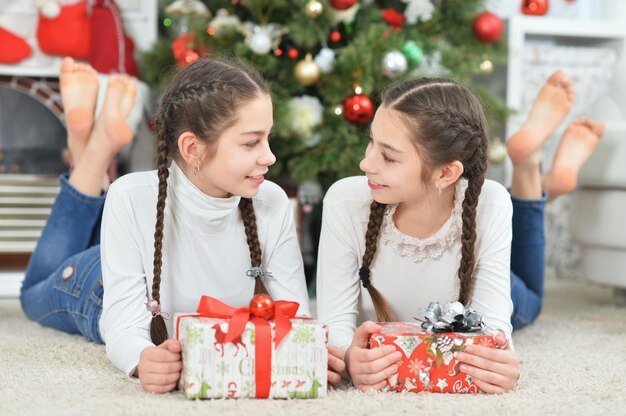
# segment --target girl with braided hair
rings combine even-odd
[[[75,80],[67,85],[77,93],[72,102],[65,100],[70,148],[76,167],[67,183],[62,182],[61,191],[44,232],[32,260],[26,277],[22,291],[22,303],[28,316],[41,323],[71,333],[79,333],[96,342],[106,344],[106,352],[112,363],[127,375],[138,377],[145,391],[164,393],[176,388],[182,367],[179,341],[167,337],[173,333],[170,317],[174,312],[195,311],[201,295],[209,295],[235,306],[247,306],[254,293],[268,292],[273,298],[292,300],[300,304],[298,315],[309,315],[308,298],[301,255],[294,226],[292,208],[285,193],[277,185],[263,180],[268,169],[276,160],[269,147],[269,136],[273,124],[272,103],[267,84],[257,71],[233,59],[213,57],[195,61],[175,75],[164,93],[156,117],[157,171],[131,173],[118,179],[103,194],[102,177],[110,160],[131,138],[126,133],[124,97],[105,105],[109,119],[98,118],[90,136],[93,107],[86,106],[88,84]],[[62,296],[67,304],[83,304],[59,310],[37,306],[38,299]],[[87,145],[82,157],[76,149],[79,142]],[[82,111],[79,125],[71,116]],[[71,137],[78,130],[82,134],[80,141]],[[56,258],[59,249],[62,245],[64,255]],[[96,225],[102,216],[102,228]]]
[[[589,120],[577,120],[566,130],[550,170],[542,180],[539,164],[541,148],[569,112],[574,98],[570,81],[559,71],[552,75],[542,89],[525,125],[509,142],[509,153],[514,166],[511,194],[498,183],[485,179],[488,140],[482,108],[473,94],[466,88],[451,80],[422,78],[394,86],[385,91],[371,126],[370,142],[360,166],[367,176],[342,179],[330,188],[325,197],[318,259],[317,292],[318,319],[329,326],[329,344],[338,349],[334,374],[346,368],[353,383],[361,389],[382,389],[387,378],[395,373],[402,355],[393,348],[366,349],[369,335],[382,327],[371,321],[412,321],[417,309],[433,301],[444,303],[456,300],[482,313],[486,324],[501,331],[497,338],[500,349],[471,346],[457,356],[463,369],[483,391],[493,393],[505,392],[515,387],[519,372],[519,358],[511,348],[511,331],[533,321],[539,313],[543,299],[544,253],[543,217],[545,202],[573,189],[578,170],[591,153],[602,133],[602,125]]]

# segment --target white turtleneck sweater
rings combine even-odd
[[[334,184],[325,195],[317,272],[317,307],[318,319],[329,327],[329,344],[347,350],[352,341],[357,325],[366,320],[377,321],[370,295],[362,286],[358,274],[365,248],[365,237],[372,198],[366,176],[343,179]],[[392,216],[397,206],[387,208],[371,270],[371,282],[385,297],[398,321],[413,322],[419,308],[428,306],[429,302],[437,301],[444,304],[458,299],[459,287],[458,271],[461,245],[460,240],[462,203],[467,182],[461,179],[456,186],[455,204],[449,219],[436,233],[423,240],[403,234],[395,227]],[[509,193],[498,183],[487,180],[483,185],[477,208],[476,229],[476,281],[470,307],[483,314],[486,325],[503,331],[509,339],[512,329],[510,321],[512,306],[510,295],[510,258],[512,231],[512,205]]]
[[[172,162],[168,184],[168,191],[165,209],[164,226],[162,279],[160,289],[162,311],[172,315],[177,312],[195,312],[201,295],[209,295],[236,307],[247,306],[253,296],[254,282],[245,272],[251,267],[249,251],[238,206],[240,197],[220,198],[209,197],[192,184],[176,164]],[[151,294],[153,278],[153,259],[158,179],[156,171],[129,174],[116,180],[109,189],[104,209],[101,234],[101,247],[104,293],[100,330],[109,358],[115,366],[128,375],[134,372],[142,350],[153,345],[148,334],[151,315],[145,305]],[[292,208],[285,193],[275,184],[265,180],[253,200],[262,254],[262,269],[273,274],[264,281],[270,294],[274,299],[300,302],[299,315],[310,315],[302,258],[294,226]],[[172,337],[172,319],[166,320],[168,331]]]

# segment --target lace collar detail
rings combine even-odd
[[[393,216],[398,204],[391,205],[387,207],[383,221],[381,233],[382,242],[386,245],[391,246],[396,253],[402,257],[406,257],[417,263],[427,258],[437,259],[460,238],[462,227],[462,205],[467,184],[467,179],[461,178],[457,183],[455,187],[455,202],[451,215],[441,228],[432,235],[426,238],[422,239],[404,234],[397,229],[393,221]]]

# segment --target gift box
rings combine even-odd
[[[175,315],[176,335],[181,342],[183,367],[179,385],[188,398],[314,398],[327,396],[327,328],[313,319],[294,317],[298,303],[275,301],[277,314],[273,319],[265,319],[255,316],[246,308],[233,308],[212,298],[204,297],[197,314],[179,314]],[[292,313],[284,314],[285,304],[291,304]],[[208,311],[201,306],[211,303]]]
[[[398,365],[398,372],[386,381],[386,389],[391,391],[463,393],[477,393],[481,391],[472,381],[472,377],[459,370],[460,362],[455,359],[456,353],[464,350],[466,346],[474,344],[493,348],[496,347],[495,336],[498,332],[482,326],[482,317],[479,318],[480,323],[467,325],[463,324],[458,325],[463,319],[463,310],[447,322],[438,315],[425,320],[425,324],[397,322],[393,323],[381,323],[382,331],[370,335],[369,348],[375,348],[384,345],[392,345],[403,355]],[[473,332],[454,331],[450,330],[459,327]],[[476,312],[469,310],[471,314]]]

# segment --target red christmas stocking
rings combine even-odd
[[[138,76],[137,68],[133,56],[134,44],[131,38],[126,35],[123,25],[122,17],[119,9],[114,0],[95,0],[92,8],[91,45],[91,50],[89,58],[90,63],[99,73],[126,73],[131,75]]]
[[[9,31],[0,27],[0,63],[5,64],[13,64],[22,61],[31,55],[32,49],[24,39]]]
[[[91,25],[89,16],[87,14],[87,3],[85,1],[75,4],[61,6],[60,14],[55,18],[50,19],[40,14],[37,31],[37,37],[40,49],[45,53],[49,55],[64,56],[70,56],[77,59],[86,60],[89,58],[89,51],[91,44]]]

